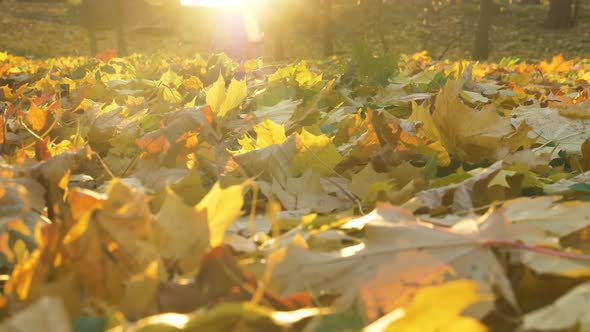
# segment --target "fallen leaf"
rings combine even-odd
[[[435,103],[435,109],[432,115],[432,121],[439,130],[442,143],[449,152],[458,154],[458,156],[467,161],[475,161],[493,157],[502,144],[502,139],[511,134],[513,130],[510,120],[502,117],[492,110],[476,110],[462,103],[459,97],[463,86],[463,80],[448,81],[438,94]]]
[[[470,305],[490,297],[478,293],[477,284],[468,280],[457,280],[440,285],[427,287],[419,289],[409,305],[395,310],[364,328],[362,332],[389,332],[398,331],[402,332],[409,331],[453,331],[486,332],[487,328],[477,320],[471,317],[462,316],[461,313]],[[439,299],[445,298],[445,305],[439,305]]]
[[[590,305],[590,283],[584,283],[571,290],[551,304],[542,308],[526,314],[523,318],[522,329],[526,331],[530,330],[539,331],[545,331],[566,330],[574,327],[580,331],[587,331],[590,327],[590,320],[587,314],[586,308]]]
[[[242,213],[244,184],[231,186],[223,189],[220,184],[216,183],[206,196],[196,205],[196,210],[199,215],[205,215],[209,229],[209,243],[211,247],[219,246],[222,242],[227,230],[230,226]]]
[[[38,300],[23,310],[6,320],[0,324],[0,330],[8,332],[35,331],[43,331],[68,332],[72,331],[70,320],[66,312],[62,301],[56,297],[45,297]]]

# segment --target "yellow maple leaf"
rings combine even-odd
[[[221,75],[220,75],[218,79],[206,92],[206,102],[217,116],[217,117],[221,119],[225,117],[229,111],[239,106],[242,101],[247,97],[247,86],[245,80],[238,81],[233,78],[226,92],[225,89],[225,81]]]
[[[47,110],[39,107],[33,102],[31,102],[30,107],[26,114],[25,113],[25,118],[35,131],[40,131],[45,127],[47,116]]]
[[[316,136],[304,129],[296,136],[296,145],[298,152],[291,164],[292,170],[296,172],[302,172],[307,169],[310,168],[319,173],[325,175],[333,174],[334,170],[334,167],[344,159],[340,154],[330,138],[323,134]]]
[[[436,99],[434,112],[432,118],[434,124],[440,133],[441,141],[447,151],[458,154],[465,161],[478,161],[495,156],[495,152],[503,143],[503,139],[514,132],[510,120],[501,116],[494,110],[488,109],[476,110],[462,103],[459,96],[463,88],[463,79],[449,81],[442,89]]]
[[[429,332],[449,332],[453,331],[482,332],[487,331],[486,327],[474,318],[461,316],[464,309],[470,305],[486,299],[485,295],[478,293],[478,286],[476,282],[468,280],[458,280],[439,285],[426,287],[418,291],[410,304],[404,308],[397,309],[365,328],[362,332],[408,332],[412,331]],[[445,299],[442,304],[440,299]]]
[[[284,142],[287,138],[285,134],[285,128],[281,125],[274,122],[268,119],[267,119],[253,128],[257,135],[257,147],[260,148],[266,147],[275,144],[280,144]]]
[[[285,128],[281,125],[276,123],[269,119],[265,119],[262,123],[255,125],[253,128],[256,134],[256,142],[253,142],[253,139],[248,137],[237,140],[242,147],[241,153],[251,151],[255,149],[267,147],[276,144],[280,144],[286,141]]]
[[[242,214],[243,198],[243,193],[244,185],[236,185],[222,188],[218,181],[206,196],[197,204],[196,209],[198,213],[205,213],[210,234],[209,242],[211,247],[219,246],[222,243],[225,233],[230,225]]]

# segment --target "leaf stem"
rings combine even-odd
[[[534,246],[519,242],[507,240],[494,239],[490,240],[487,240],[482,243],[485,245],[496,247],[508,247],[528,251],[534,252],[539,254],[561,258],[571,259],[585,261],[590,261],[590,255],[584,254],[579,254],[570,252],[566,252],[553,249]]]

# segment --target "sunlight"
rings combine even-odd
[[[202,7],[209,8],[232,9],[236,9],[241,12],[241,18],[243,25],[243,29],[246,34],[248,42],[259,42],[265,37],[261,30],[258,18],[255,12],[260,6],[263,0],[181,0],[181,5],[187,7]]]
[[[245,7],[249,7],[253,6],[256,1],[254,0],[181,0],[181,6],[192,6],[214,8],[230,8]]]

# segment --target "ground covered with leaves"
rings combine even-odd
[[[40,61],[0,53],[0,150],[0,270],[3,274],[0,331],[359,331],[586,330],[590,324],[587,313],[590,269],[590,124],[590,60],[557,57],[548,62],[528,63],[511,58],[488,64],[434,61],[423,52],[395,60],[370,54],[277,66],[254,60],[237,63],[223,55],[185,58],[137,55],[125,58],[59,58]]]

